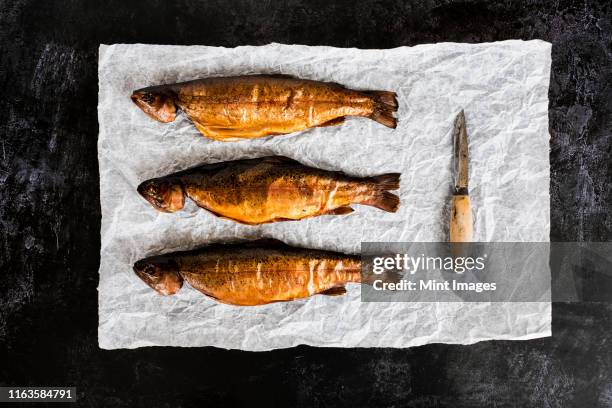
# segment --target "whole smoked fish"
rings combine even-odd
[[[231,161],[204,165],[162,177],[145,181],[138,186],[137,191],[157,210],[165,212],[174,212],[183,208],[187,196],[200,207],[220,217],[251,225],[278,221],[295,220],[326,214],[347,214],[353,212],[351,204],[370,205],[389,212],[397,211],[400,200],[398,196],[388,192],[399,188],[400,173],[393,173],[364,178],[352,177],[341,172],[327,171],[306,166],[294,160],[279,155],[260,158]]]
[[[133,270],[148,285],[162,295],[173,295],[181,289],[183,282],[187,281],[191,286],[206,295],[220,302],[233,305],[250,306],[304,298],[317,294],[333,296],[346,293],[345,284],[350,282],[361,283],[361,260],[359,256],[319,250],[295,248],[275,240],[260,240],[244,243],[223,245],[217,244],[191,251],[170,253],[165,255],[151,257],[135,262]],[[376,279],[388,279],[381,275],[371,275]],[[371,283],[368,274],[364,283]]]
[[[231,77],[215,77],[174,84],[152,86],[134,91],[131,100],[150,117],[164,123],[175,121],[178,109],[185,113],[203,135],[222,141],[253,138],[297,132],[311,127],[337,125],[343,122],[346,116],[360,116],[369,118],[391,128],[395,128],[397,121],[393,114],[398,108],[396,93],[387,91],[360,91],[348,89],[335,83],[300,79],[285,75],[250,75]]]

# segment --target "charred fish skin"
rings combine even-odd
[[[361,261],[359,256],[348,255],[335,252],[291,247],[278,241],[266,240],[259,240],[246,243],[220,245],[216,244],[192,251],[180,252],[147,258],[136,262],[133,269],[139,277],[152,288],[162,295],[171,295],[177,292],[177,282],[185,280],[194,288],[219,302],[239,306],[252,306],[306,298],[316,294],[323,294],[333,296],[345,293],[344,287],[348,282],[361,283]]]
[[[352,90],[335,83],[300,79],[285,75],[249,75],[245,76],[205,78],[176,84],[160,85],[139,89],[132,93],[131,100],[152,119],[165,123],[175,120],[178,110],[183,111],[203,135],[221,141],[255,138],[298,132],[312,127],[338,125],[348,116],[359,116],[369,118],[391,128],[396,128],[397,120],[392,114],[398,110],[396,93],[388,91],[362,91]]]
[[[251,225],[290,220],[296,220],[329,214],[341,215],[353,212],[352,204],[370,205],[389,212],[395,212],[399,207],[399,197],[388,191],[399,189],[400,173],[394,173],[362,178],[350,176],[338,171],[328,171],[306,166],[294,160],[279,155],[253,159],[247,159],[204,165],[159,178],[148,180],[140,184],[137,190],[154,208],[164,212],[174,212],[183,208],[186,196],[200,207],[218,216],[241,223]]]

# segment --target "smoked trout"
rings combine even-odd
[[[400,173],[392,173],[363,178],[353,177],[337,171],[326,171],[306,166],[294,160],[279,155],[260,158],[231,161],[203,165],[166,176],[145,181],[138,186],[137,190],[157,211],[174,212],[183,208],[187,196],[200,207],[220,217],[251,225],[280,221],[295,220],[326,214],[349,214],[353,211],[351,204],[370,205],[391,213],[398,210],[400,198],[388,191],[399,189]]]
[[[146,258],[135,263],[133,270],[145,283],[162,295],[172,295],[180,290],[184,281],[202,293],[220,302],[233,305],[250,306],[304,298],[317,294],[333,296],[346,293],[345,284],[350,282],[361,283],[361,256],[343,254],[335,252],[291,247],[279,241],[266,239],[250,242],[224,245],[216,244],[190,251],[173,253]],[[376,275],[376,279],[385,279],[384,275]]]
[[[393,114],[398,108],[396,93],[387,91],[362,91],[352,90],[335,83],[300,79],[285,75],[250,75],[231,77],[218,77],[199,79],[181,83],[152,86],[134,91],[130,98],[148,116],[163,123],[174,122],[178,110],[182,110],[203,135],[222,141],[253,138],[297,132],[312,127],[338,125],[348,116],[367,117],[391,128],[395,128],[397,121]]]

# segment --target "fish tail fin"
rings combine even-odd
[[[395,212],[398,210],[400,202],[400,197],[386,190],[397,190],[400,186],[400,179],[401,173],[388,173],[377,176],[371,177],[367,179],[370,186],[370,193],[360,204],[372,206],[388,212]]]
[[[378,122],[387,127],[395,129],[397,125],[397,120],[392,114],[398,110],[398,104],[396,94],[395,92],[385,91],[366,91],[364,93],[372,98],[374,102],[374,111],[369,116],[369,118]]]
[[[378,191],[372,196],[365,200],[360,203],[361,204],[372,206],[388,212],[396,212],[399,208],[400,202],[400,198],[396,195],[387,191]]]
[[[392,112],[398,111],[398,106],[397,95],[395,92],[387,91],[365,91],[364,94],[368,95],[374,100],[375,104],[379,105],[383,108]]]
[[[377,176],[371,177],[371,181],[376,185],[376,189],[381,190],[396,190],[400,188],[400,181],[401,173],[388,173]]]

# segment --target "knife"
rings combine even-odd
[[[453,135],[454,149],[454,190],[452,200],[450,224],[450,242],[472,242],[473,236],[473,220],[468,189],[468,175],[469,171],[468,162],[469,158],[467,132],[464,112],[462,109],[455,119]]]

